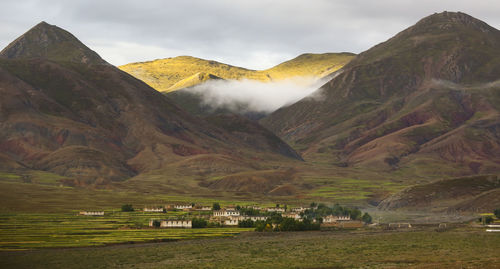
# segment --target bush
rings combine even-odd
[[[133,212],[134,210],[133,206],[130,204],[126,204],[121,206],[121,211],[124,212]]]
[[[249,219],[240,221],[239,220],[238,227],[244,228],[248,228],[255,227],[255,222],[253,220]]]
[[[161,226],[161,221],[159,220],[153,220],[153,227],[156,227],[157,228]]]
[[[494,211],[494,215],[495,215],[497,219],[500,219],[500,207],[499,209],[495,209]]]
[[[220,210],[221,208],[219,203],[213,203],[212,210]]]
[[[207,227],[207,221],[205,219],[199,218],[193,218],[192,221],[192,228],[203,228]]]
[[[362,217],[362,221],[365,223],[372,223],[372,218],[368,213],[364,213],[364,215]]]

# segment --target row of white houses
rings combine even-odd
[[[104,216],[104,211],[81,211],[80,210],[79,215],[92,216]]]
[[[160,220],[160,228],[192,228],[192,221],[190,220]],[[149,225],[150,227],[154,227],[154,224],[155,220],[150,220]]]

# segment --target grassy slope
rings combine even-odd
[[[461,228],[445,232],[435,232],[434,227],[428,228],[423,227],[411,232],[371,230],[359,231],[282,233],[241,235],[234,238],[229,238],[191,241],[171,242],[162,244],[114,246],[102,248],[94,248],[45,250],[15,253],[11,252],[0,253],[0,257],[2,268],[27,268],[36,264],[38,268],[130,268],[278,268],[411,268],[495,268],[499,261],[497,250],[500,246],[500,234],[485,233],[483,229],[475,230]]]
[[[475,208],[474,201],[484,195],[492,191],[496,191],[500,190],[500,179],[494,175],[489,176],[482,176],[466,177],[442,180],[427,184],[423,184],[411,187],[395,194],[382,202],[379,207],[384,209],[391,210],[402,208],[410,208],[417,209],[426,208],[436,210],[441,210],[461,204],[469,205],[469,210],[479,208],[486,208],[490,211],[496,209],[495,204],[498,205],[498,201],[494,201],[494,199],[490,199],[490,203],[488,206],[480,205]]]
[[[226,79],[246,79],[262,81],[268,81],[284,79],[297,76],[316,76],[321,77],[337,70],[350,61],[355,56],[350,53],[327,53],[323,54],[304,54],[293,59],[266,70],[257,71],[229,65],[214,61],[206,60],[188,56],[182,56],[145,62],[127,64],[119,67],[120,69],[142,80],[159,91],[172,91],[191,86],[206,81],[210,75]],[[203,74],[201,77],[198,73]]]

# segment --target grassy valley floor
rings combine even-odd
[[[484,229],[463,226],[439,233],[434,226],[418,226],[408,231],[386,230],[380,228],[340,231],[264,233],[244,233],[236,237],[226,238],[191,240],[151,244],[121,245],[102,247],[63,249],[49,249],[13,252],[0,252],[0,267],[5,268],[186,268],[500,268],[500,258],[497,253],[500,248],[500,234],[486,233]]]

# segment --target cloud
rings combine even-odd
[[[112,64],[119,65],[132,62],[185,55],[189,55],[254,69],[265,69],[306,52],[337,52],[348,51],[359,53],[387,39],[426,16],[444,10],[465,12],[486,22],[495,27],[500,28],[500,3],[495,0],[467,1],[445,0],[438,1],[386,0],[373,1],[357,0],[251,0],[171,0],[167,1],[155,0],[134,1],[130,0],[98,0],[74,1],[52,0],[2,0],[0,15],[0,47],[4,47],[18,36],[42,20],[59,26],[71,32]],[[122,44],[133,44],[138,48],[133,50]],[[151,51],[162,55],[152,56]]]
[[[310,77],[294,77],[289,79],[273,82],[263,82],[252,80],[212,80],[189,89],[189,92],[193,93],[202,97],[204,105],[214,108],[226,108],[236,112],[260,112],[269,113],[274,111],[283,106],[291,104],[311,94],[326,82],[322,79]],[[239,111],[243,107],[245,111]]]
[[[433,88],[440,88],[465,91],[466,90],[479,90],[496,89],[500,88],[500,80],[493,81],[489,82],[472,84],[458,84],[451,81],[440,79],[432,79],[430,82],[429,86]]]

